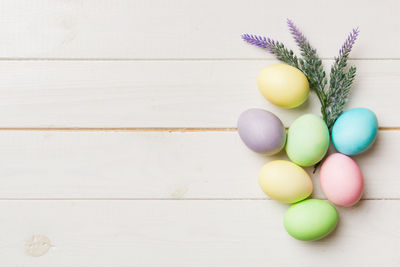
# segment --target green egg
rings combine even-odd
[[[338,214],[336,208],[332,205],[325,201],[317,199],[306,199],[291,206],[287,211],[284,218],[284,225],[287,232],[293,237],[299,240],[306,241],[311,241],[320,239],[326,236],[334,230],[338,221]]]
[[[291,161],[301,166],[311,166],[322,160],[326,153],[329,147],[329,132],[325,123],[322,118],[314,114],[304,114],[293,122],[288,131],[286,150],[287,154]]]

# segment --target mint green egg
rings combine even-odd
[[[305,114],[295,120],[290,127],[288,131],[286,150],[287,154],[291,161],[301,166],[311,166],[322,160],[326,153],[329,147],[329,132],[325,123],[322,118],[314,114]]]
[[[306,241],[312,241],[320,239],[326,236],[334,230],[338,221],[338,214],[336,208],[332,205],[325,201],[317,199],[307,199],[292,205],[287,211],[284,217],[284,226],[287,232],[293,237],[299,240]]]

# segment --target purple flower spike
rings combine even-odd
[[[289,30],[292,35],[294,39],[301,51],[304,51],[306,48],[313,52],[314,54],[317,52],[315,48],[312,48],[308,42],[307,38],[304,35],[297,27],[292,20],[288,19],[287,20],[287,24],[289,28]]]
[[[306,42],[307,42],[307,40],[306,38],[300,31],[296,26],[292,20],[288,19],[287,18],[287,22],[290,32],[298,45],[299,46],[300,46]]]
[[[275,45],[275,41],[269,38],[264,37],[260,36],[253,35],[247,34],[243,34],[242,37],[243,40],[251,44],[267,50],[272,54],[274,54],[274,52],[273,48]]]
[[[352,30],[348,36],[345,42],[339,51],[339,57],[346,56],[350,53],[353,46],[357,38],[359,33],[359,29],[357,28],[356,28]]]

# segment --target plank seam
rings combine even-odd
[[[74,127],[70,128],[66,127],[58,128],[30,128],[0,128],[0,131],[56,131],[73,132],[77,131],[78,132],[90,132],[94,131],[103,132],[236,132],[238,128],[128,128],[130,127],[124,128],[125,127],[119,128],[118,127],[112,128],[76,128]],[[399,131],[400,127],[379,127],[379,131]]]
[[[165,62],[172,61],[176,62],[183,61],[267,61],[265,60],[274,61],[278,60],[274,58],[27,58],[16,58],[0,57],[0,61],[132,61],[137,62],[150,61],[148,62],[159,61]],[[350,61],[399,61],[400,58],[349,58]],[[326,58],[321,58],[321,60],[334,60],[334,57],[324,57]]]
[[[265,198],[0,198],[0,201],[272,201],[277,202],[271,199]],[[364,198],[359,201],[383,201],[387,200],[396,201],[400,200],[400,198]],[[328,200],[325,198],[321,198],[319,199]]]

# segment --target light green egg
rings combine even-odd
[[[287,154],[291,161],[301,166],[311,166],[322,160],[328,150],[329,144],[329,132],[325,123],[322,118],[314,114],[304,114],[293,122],[288,131],[286,150]]]
[[[334,230],[338,221],[338,214],[336,208],[332,205],[325,201],[317,199],[306,199],[291,206],[287,211],[284,218],[284,225],[287,232],[293,237],[299,240],[306,241],[312,241],[320,239],[326,236]]]

